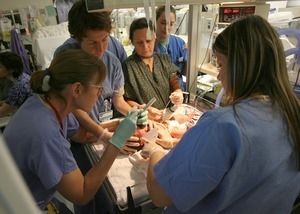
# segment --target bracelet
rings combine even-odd
[[[150,159],[151,155],[157,152],[161,152],[165,154],[168,152],[160,146],[156,146],[152,148],[149,153],[149,157]]]

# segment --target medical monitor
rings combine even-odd
[[[248,15],[252,14],[259,15],[266,19],[268,19],[269,12],[270,6],[269,4],[257,4],[253,5],[245,4],[238,4],[234,5],[228,4],[224,4],[219,7],[219,18],[218,23],[221,24],[229,24],[239,18]]]
[[[255,12],[255,6],[247,6],[241,5],[237,6],[227,5],[229,6],[224,5],[219,7],[219,23],[230,23],[239,18],[250,14],[254,14]]]

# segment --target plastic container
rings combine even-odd
[[[10,42],[11,38],[11,34],[10,32],[12,29],[12,25],[11,20],[6,17],[0,19],[0,26],[1,28],[3,41]]]

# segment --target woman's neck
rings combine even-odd
[[[169,37],[161,38],[162,37],[157,37],[157,42],[160,43],[164,43],[168,41]]]
[[[149,58],[146,58],[142,59],[144,63],[148,66],[151,72],[153,71],[153,57]]]
[[[47,105],[56,115],[58,119],[59,120],[63,120],[71,111],[68,110],[67,106],[66,106],[64,101],[60,98],[59,98],[52,96],[48,96],[44,98],[44,100]]]

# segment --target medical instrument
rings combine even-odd
[[[148,123],[147,121],[148,117],[147,115],[149,114],[147,112],[146,116],[144,112],[156,101],[156,98],[152,98],[142,109],[139,109],[140,113],[139,112],[139,117],[137,123],[137,125],[141,128],[145,127]],[[144,117],[145,116],[147,117]],[[144,118],[141,118],[142,117]]]
[[[152,107],[152,105],[156,100],[155,96],[154,98],[153,98],[146,104],[147,105],[142,108],[144,111],[147,110],[151,105]]]
[[[163,117],[164,115],[166,110],[171,101],[171,99],[169,97],[169,100],[166,105],[163,112]],[[171,96],[172,95],[171,93],[170,97]],[[187,91],[187,93],[188,93],[188,92]]]
[[[166,109],[170,103],[171,101],[171,100],[170,98],[166,105],[164,109]]]

